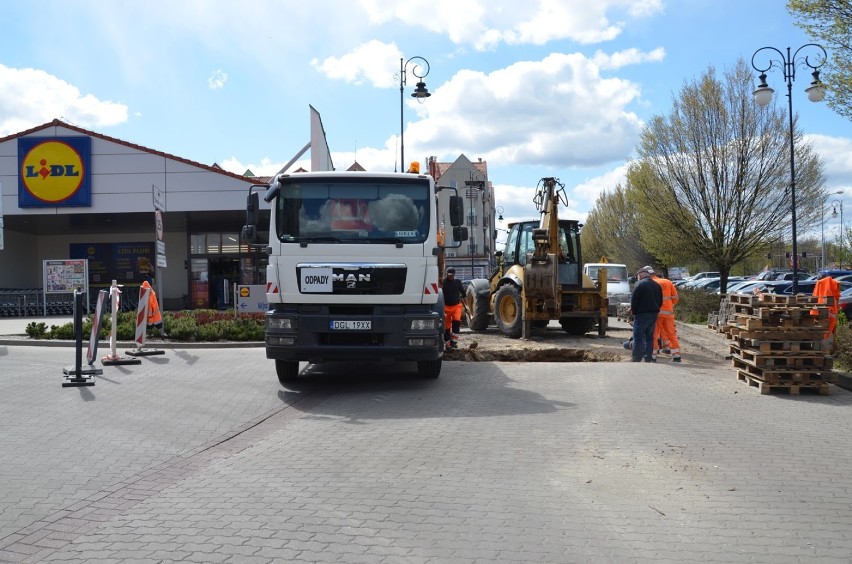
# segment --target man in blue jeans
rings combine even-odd
[[[636,272],[637,282],[632,293],[630,311],[634,317],[632,358],[632,362],[641,362],[644,358],[645,362],[656,362],[652,355],[654,346],[653,339],[657,316],[661,308],[662,302],[662,287],[649,277],[654,273],[652,266],[644,266]]]

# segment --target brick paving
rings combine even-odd
[[[295,387],[280,388],[263,349],[174,349],[135,366],[106,367],[93,388],[61,388],[62,367],[73,364],[70,349],[0,346],[0,557],[5,562],[848,562],[852,550],[852,480],[847,473],[852,455],[852,393],[832,385],[830,395],[762,395],[738,381],[729,363],[707,357],[682,363],[446,363],[438,381],[419,380],[412,365],[333,365],[314,367]]]

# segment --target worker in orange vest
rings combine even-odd
[[[812,295],[819,298],[818,304],[828,304],[829,316],[829,329],[824,335],[823,339],[831,339],[836,326],[837,314],[839,312],[840,288],[839,282],[830,276],[824,276],[818,279]],[[818,310],[812,310],[812,315],[818,315]],[[829,303],[828,297],[833,298]]]
[[[147,325],[159,328],[162,326],[162,316],[156,295],[153,289],[147,280],[142,283],[142,288],[145,288],[149,290],[148,297],[147,320]]]
[[[676,287],[670,280],[660,277],[656,273],[652,273],[650,278],[661,286],[663,295],[663,301],[657,319],[653,341],[654,345],[654,349],[653,358],[660,354],[662,348],[661,339],[668,343],[672,357],[672,362],[681,362],[680,347],[675,325],[674,308],[679,299]]]

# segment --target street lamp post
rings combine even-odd
[[[839,207],[840,212],[839,214],[840,220],[839,241],[841,262],[840,267],[843,268],[843,258],[845,257],[844,244],[844,233],[843,210],[843,202],[839,199],[832,202],[833,209],[832,213],[832,217],[835,218],[839,215],[837,211]]]
[[[753,54],[751,62],[753,68],[759,72],[760,84],[753,94],[757,104],[764,107],[771,101],[774,90],[766,84],[766,72],[774,68],[780,68],[787,85],[789,124],[790,168],[791,223],[792,239],[792,255],[793,277],[792,290],[794,294],[798,293],[798,256],[797,241],[795,175],[794,148],[794,125],[792,101],[792,84],[794,80],[797,66],[802,65],[813,69],[812,75],[813,79],[809,87],[805,90],[811,102],[821,102],[825,95],[825,89],[819,78],[819,68],[826,62],[827,54],[823,47],[812,42],[799,47],[791,56],[791,49],[786,47],[786,55],[777,48],[768,46],[760,48]],[[757,55],[764,51],[773,51],[780,56],[780,61],[772,59],[772,53],[766,66],[759,66],[754,62]],[[822,54],[821,58],[812,64],[808,56],[799,57],[799,53],[804,49],[812,47]]]
[[[821,207],[821,268],[825,270],[825,242],[824,225],[825,209],[824,204]],[[835,192],[830,193],[830,195],[839,195],[844,193],[843,189]],[[841,224],[842,222],[842,216],[841,218]]]
[[[428,61],[424,58],[417,55],[406,60],[400,58],[400,71],[399,75],[400,89],[400,166],[404,168],[406,167],[404,156],[404,88],[407,82],[406,77],[409,66],[411,64],[410,73],[419,80],[416,85],[415,90],[411,96],[421,101],[431,95],[422,79],[429,74],[430,67]]]

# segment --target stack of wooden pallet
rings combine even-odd
[[[756,295],[731,293],[728,297],[730,308],[724,331],[732,342],[730,346],[733,362],[739,380],[757,388],[764,395],[775,389],[787,390],[791,394],[798,394],[801,389],[809,389],[825,395],[829,392],[828,384],[836,382],[832,372],[833,362],[828,345],[822,340],[829,327],[829,310],[827,305],[818,303],[818,298],[804,295],[792,296],[770,294]]]

